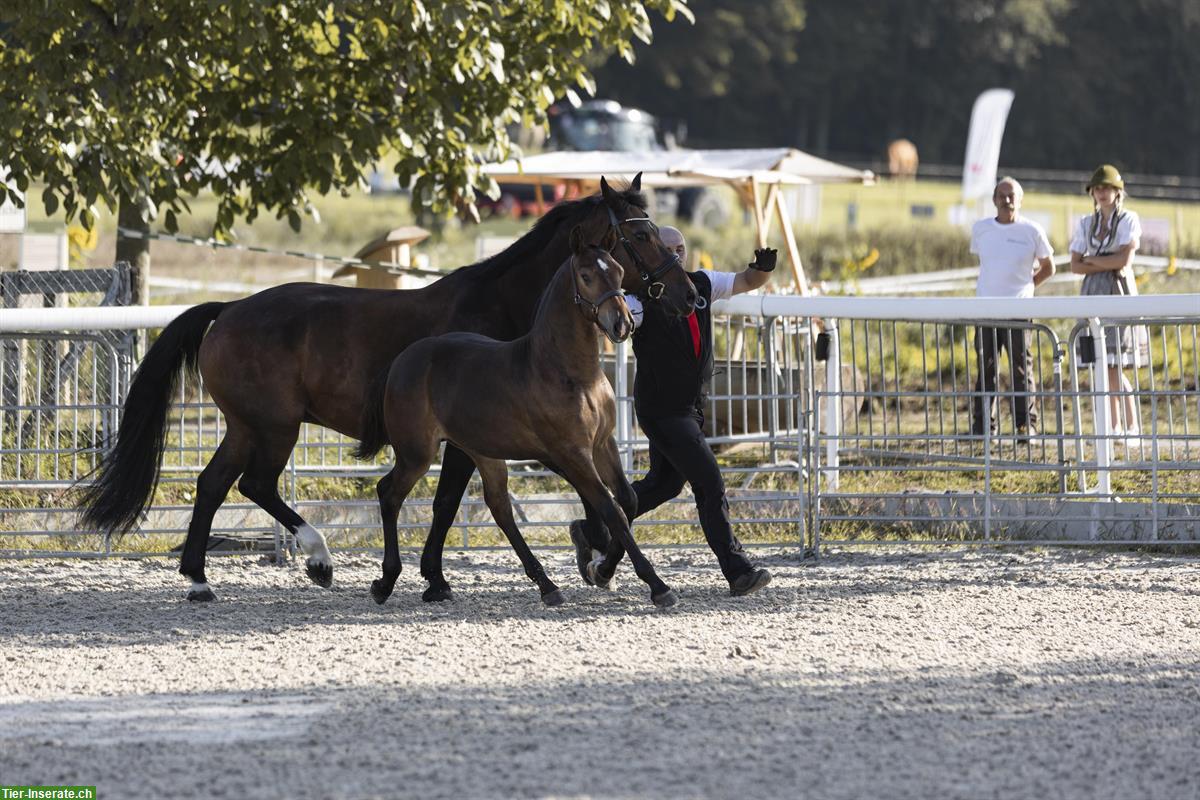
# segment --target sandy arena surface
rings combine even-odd
[[[185,585],[167,560],[0,562],[0,784],[96,784],[101,797],[472,798],[480,797],[1193,798],[1200,796],[1200,558],[1068,551],[834,552],[805,563],[788,550],[755,550],[776,577],[771,587],[752,598],[730,598],[707,550],[649,550],[650,558],[682,597],[675,610],[656,611],[626,563],[613,594],[581,586],[567,551],[540,553],[568,597],[563,608],[545,609],[510,552],[451,553],[446,561],[456,600],[427,606],[411,553],[393,599],[380,608],[367,595],[379,565],[372,557],[338,555],[334,590],[309,585],[299,565],[277,568],[239,557],[210,560],[209,577],[219,599],[210,605],[184,602]]]

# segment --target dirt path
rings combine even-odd
[[[207,606],[183,603],[184,584],[168,562],[0,562],[0,784],[97,784],[102,797],[747,797],[932,797],[1193,798],[1200,794],[1200,559],[1072,552],[836,553],[805,564],[786,551],[756,551],[777,580],[759,596],[731,600],[706,550],[650,550],[650,557],[683,598],[672,612],[657,612],[626,566],[615,594],[582,588],[564,551],[541,554],[568,597],[564,608],[545,610],[508,551],[449,555],[446,566],[458,599],[445,605],[424,605],[411,553],[394,597],[380,608],[366,594],[378,566],[374,558],[339,556],[333,591],[308,585],[299,567],[276,569],[244,558],[215,560],[208,573],[220,600]]]

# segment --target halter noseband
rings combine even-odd
[[[666,258],[658,267],[651,269],[625,236],[621,227],[625,223],[644,221],[654,226],[649,217],[631,218],[619,221],[611,208],[607,208],[610,219],[610,225],[617,232],[619,240],[637,268],[648,298],[659,300],[665,290],[665,284],[659,279],[671,269],[676,266],[683,267],[677,254],[671,253]]]

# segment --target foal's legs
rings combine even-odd
[[[284,428],[277,428],[270,431],[257,430],[252,458],[238,486],[243,495],[258,505],[294,535],[303,552],[308,556],[306,560],[306,573],[313,582],[325,588],[331,587],[333,574],[332,558],[324,536],[309,524],[294,510],[283,501],[278,492],[279,477],[286,465],[298,436],[298,431]]]
[[[382,565],[382,577],[372,582],[371,595],[378,604],[384,603],[391,594],[402,569],[399,552],[397,520],[401,506],[414,486],[428,470],[429,462],[422,464],[420,459],[410,460],[399,456],[393,469],[379,481],[377,487],[384,538],[384,555]]]
[[[396,461],[392,469],[378,484],[377,491],[384,534],[384,557],[382,565],[382,577],[372,583],[371,593],[376,602],[382,604],[390,596],[401,571],[398,543],[397,519],[401,506],[415,485],[425,474],[437,453],[437,441],[430,433],[431,425],[422,423],[420,415],[414,412],[410,417],[410,423],[393,435],[391,442]]]
[[[475,463],[482,478],[485,500],[495,520],[506,536],[521,562],[528,577],[537,584],[544,603],[549,606],[556,606],[563,603],[563,597],[557,586],[548,578],[541,563],[529,548],[518,528],[513,517],[511,502],[507,487],[508,479],[508,468],[503,460],[475,457]]]
[[[563,459],[566,463],[561,463],[565,474],[585,502],[589,503],[601,514],[615,542],[619,543],[629,555],[637,576],[650,586],[652,600],[657,606],[668,607],[677,603],[677,596],[657,575],[652,566],[638,547],[631,534],[628,519],[620,507],[615,503],[590,458],[581,455],[578,459]],[[605,564],[611,559],[613,569],[618,558],[613,558],[614,544],[610,548]]]
[[[609,438],[598,445],[594,452],[594,462],[596,470],[604,484],[612,493],[630,523],[638,514],[638,495],[626,477],[621,464],[615,440]],[[609,588],[615,570],[625,552],[625,548],[620,538],[612,535],[601,561],[594,569],[593,578],[599,588]],[[591,514],[591,510],[585,503],[585,507]]]
[[[452,597],[450,587],[443,574],[442,558],[446,537],[457,513],[475,467],[475,462],[459,448],[447,442],[443,455],[440,475],[432,508],[433,516],[431,528],[424,545],[421,560],[421,574],[430,584],[421,597],[427,602],[448,600]]]
[[[234,482],[246,467],[251,455],[250,437],[245,429],[231,424],[213,457],[197,478],[196,497],[179,568],[179,572],[193,581],[186,598],[193,601],[210,601],[216,598],[208,586],[205,574],[206,551],[213,518]]]

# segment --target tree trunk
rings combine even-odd
[[[150,239],[125,237],[118,232],[116,248],[115,262],[126,261],[131,266],[132,300],[133,305],[149,305]],[[120,228],[149,234],[149,224],[142,219],[140,200],[129,198],[122,194],[119,199],[118,224]]]

